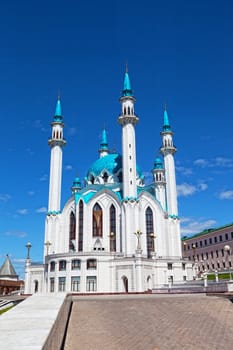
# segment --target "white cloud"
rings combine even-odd
[[[180,185],[177,185],[177,192],[178,196],[182,196],[184,197],[192,195],[197,192],[203,191],[207,189],[208,187],[208,185],[204,183],[200,183],[195,186],[187,183],[184,183]]]
[[[203,230],[212,228],[216,225],[216,221],[211,219],[207,220],[199,219],[201,220],[195,220],[191,218],[184,218],[182,219],[181,220],[181,232],[182,236],[187,235],[195,234],[203,231]]]
[[[68,171],[72,170],[72,165],[66,165],[65,168],[65,170],[69,170]]]
[[[45,174],[41,176],[39,180],[42,181],[47,181],[48,176],[49,175]]]
[[[194,194],[197,190],[195,186],[187,184],[188,183],[184,183],[180,185],[177,185],[177,192],[178,196],[188,196]]]
[[[193,173],[192,169],[183,167],[184,166],[176,166],[176,170],[182,174],[182,175],[187,176],[192,175]]]
[[[30,191],[29,191],[26,193],[30,196],[32,196],[36,193],[32,190]]]
[[[16,231],[12,230],[14,231],[6,231],[4,234],[7,236],[12,236],[16,237],[23,238],[27,236],[27,233],[22,231]]]
[[[196,165],[205,168],[203,167],[207,167],[209,163],[207,160],[203,159],[198,159],[194,161],[194,165]]]
[[[35,211],[38,213],[43,213],[47,212],[47,208],[46,207],[43,207],[39,208]]]
[[[233,199],[233,190],[226,190],[228,191],[224,191],[220,192],[218,197],[223,200],[224,199]]]
[[[0,194],[0,201],[5,202],[7,202],[10,198],[11,200],[11,196],[8,194]]]
[[[28,209],[19,209],[18,208],[17,213],[21,215],[25,215],[28,214]]]

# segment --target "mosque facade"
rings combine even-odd
[[[128,71],[124,77],[124,87],[120,98],[121,112],[118,121],[122,130],[122,154],[110,152],[106,130],[103,130],[99,151],[99,158],[90,166],[82,186],[79,177],[75,178],[72,188],[72,195],[61,210],[62,153],[66,142],[63,135],[64,127],[60,97],[57,101],[55,115],[51,124],[52,133],[48,142],[51,151],[48,208],[45,226],[44,264],[37,264],[31,261],[29,253],[26,260],[25,277],[25,294],[37,292],[110,293],[144,292],[192,279],[192,266],[182,258],[180,231],[180,220],[178,214],[176,180],[174,157],[176,149],[173,143],[173,133],[170,125],[167,111],[165,109],[161,133],[161,158],[155,158],[152,174],[153,178],[151,185],[145,184],[144,176],[136,162],[136,142],[135,127],[139,119],[135,112],[135,98],[132,91]]]

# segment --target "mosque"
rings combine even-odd
[[[31,294],[36,292],[111,293],[143,292],[192,279],[192,267],[189,261],[182,259],[180,232],[180,222],[178,214],[174,156],[176,149],[173,143],[173,133],[170,125],[167,111],[165,110],[161,134],[162,144],[160,148],[161,158],[155,158],[152,172],[153,179],[151,184],[145,184],[143,174],[136,162],[136,143],[135,126],[139,119],[135,112],[135,101],[128,72],[125,72],[123,90],[120,98],[121,112],[118,121],[122,130],[122,154],[110,152],[106,131],[103,129],[99,152],[99,157],[90,167],[84,180],[84,187],[78,177],[73,182],[71,196],[61,210],[62,152],[66,142],[63,136],[64,127],[60,97],[57,101],[55,115],[51,124],[51,137],[48,142],[51,151],[48,208],[45,225],[44,264],[33,263],[30,258],[30,245],[29,243],[25,271],[25,294]]]

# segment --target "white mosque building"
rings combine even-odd
[[[101,143],[99,149],[99,157],[90,167],[84,180],[86,184],[82,187],[79,178],[74,179],[71,196],[67,201],[63,209],[61,209],[62,151],[66,142],[63,136],[63,119],[60,99],[57,100],[55,115],[51,124],[52,134],[48,142],[51,150],[49,195],[45,229],[44,264],[33,263],[29,257],[30,245],[28,243],[28,255],[26,260],[25,277],[25,293],[29,294],[37,292],[111,293],[126,292],[143,292],[192,279],[192,267],[189,262],[182,260],[180,232],[180,221],[178,215],[176,181],[174,159],[176,149],[173,143],[173,136],[166,109],[164,113],[164,118],[161,134],[162,144],[160,150],[163,159],[155,158],[153,169],[153,180],[151,184],[145,185],[143,175],[136,162],[136,147],[135,126],[139,119],[135,112],[135,98],[132,91],[128,72],[126,71],[124,79],[124,86],[120,99],[121,113],[117,120],[122,129],[122,155],[110,152],[107,139],[106,131],[103,130]]]

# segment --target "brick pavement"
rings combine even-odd
[[[233,350],[233,305],[228,299],[198,295],[149,295],[127,296],[77,297],[74,301],[65,344],[64,350],[184,350],[219,350]]]

